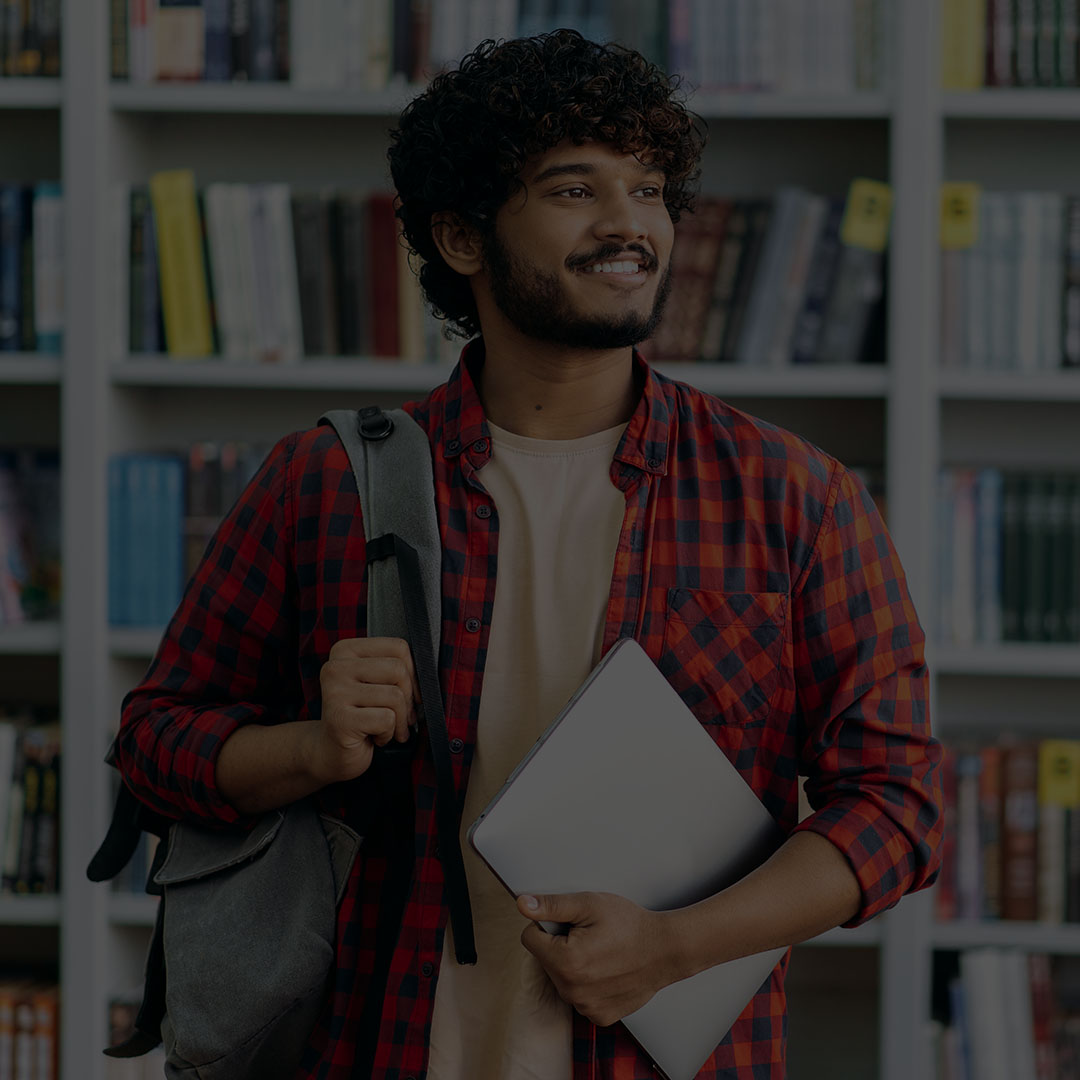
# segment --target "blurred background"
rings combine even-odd
[[[803,435],[860,472],[889,523],[928,639],[934,731],[946,745],[947,849],[939,883],[868,924],[795,947],[789,976],[789,1073],[793,1080],[1048,1080],[1080,1077],[1080,171],[1079,0],[161,0],[7,0],[0,9],[0,1052],[37,1053],[44,1064],[16,1080],[126,1080],[161,1075],[160,1059],[106,1060],[99,1050],[131,1027],[156,900],[144,893],[148,849],[114,887],[87,883],[84,867],[107,827],[114,782],[102,764],[124,693],[140,679],[207,539],[273,442],[332,408],[401,404],[443,381],[460,350],[425,307],[398,240],[385,152],[395,116],[425,82],[483,40],[567,27],[634,47],[681,78],[687,104],[709,123],[699,208],[676,228],[675,287],[663,324],[642,351],[658,368]]]

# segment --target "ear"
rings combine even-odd
[[[474,275],[483,268],[482,245],[479,234],[474,227],[470,226],[458,215],[452,211],[433,215],[431,230],[433,240],[446,263],[455,271],[466,276]]]

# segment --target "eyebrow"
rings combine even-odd
[[[529,181],[534,186],[556,177],[567,175],[587,176],[596,174],[599,170],[595,164],[582,163],[555,164],[543,170]],[[637,171],[644,175],[650,174],[662,177],[665,175],[660,166],[639,164]]]

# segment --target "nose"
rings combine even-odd
[[[642,240],[647,234],[647,229],[644,207],[628,193],[619,193],[608,197],[598,204],[600,212],[594,224],[594,235],[604,240],[618,240],[624,243],[633,240]]]

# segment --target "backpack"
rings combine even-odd
[[[135,1057],[164,1042],[167,1077],[197,1080],[291,1080],[325,1000],[334,966],[337,911],[354,862],[366,839],[380,835],[390,855],[379,924],[375,969],[366,994],[354,1074],[368,1076],[374,1056],[387,978],[413,876],[415,821],[410,765],[420,735],[413,731],[408,742],[376,748],[370,769],[347,785],[350,809],[345,821],[319,811],[313,796],[263,815],[250,831],[212,829],[166,818],[143,805],[122,782],[107,835],[86,870],[92,882],[114,878],[132,857],[144,830],[160,838],[145,890],[160,897],[145,969],[144,995],[130,1039],[103,1052],[112,1057]],[[427,434],[404,412],[370,407],[358,411],[335,409],[318,420],[335,428],[349,455],[363,512],[368,564],[368,635],[404,637],[410,643],[438,780],[436,818],[459,963],[476,963],[471,910],[459,840],[459,821],[436,662],[441,620],[441,551]],[[105,760],[115,763],[115,743]]]

